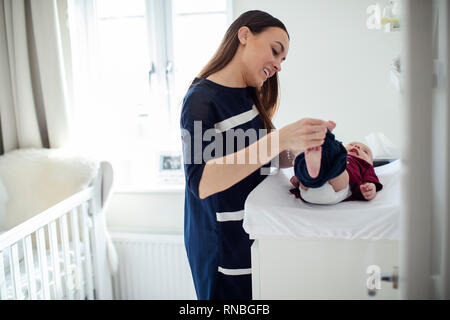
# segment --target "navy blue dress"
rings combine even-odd
[[[183,145],[184,166],[186,183],[185,198],[184,235],[187,254],[198,299],[222,300],[227,299],[251,299],[251,266],[250,247],[253,242],[243,228],[244,204],[249,193],[266,177],[258,170],[228,189],[203,199],[199,198],[199,184],[207,159],[213,157],[219,158],[229,153],[233,153],[257,141],[264,133],[259,131],[264,126],[246,88],[232,88],[223,86],[208,80],[196,78],[184,98],[181,116],[181,126]],[[245,139],[245,143],[232,134],[234,129],[249,132]],[[264,167],[271,166],[268,162]]]

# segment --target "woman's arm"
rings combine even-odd
[[[247,147],[236,152],[217,159],[211,159],[206,163],[199,186],[199,197],[203,199],[211,195],[227,189],[245,178],[268,162],[272,160],[280,151],[281,146],[279,146],[278,131],[273,131]],[[267,152],[258,152],[258,150],[267,150]],[[250,161],[252,155],[254,161]],[[245,159],[245,161],[239,161],[239,159]]]
[[[247,147],[236,152],[217,159],[211,159],[205,165],[199,185],[199,197],[203,199],[209,196],[227,189],[245,178],[271,160],[280,153],[288,149],[297,150],[297,152],[293,151],[294,156],[308,148],[322,145],[325,137],[327,122],[321,120],[311,119],[303,119],[287,126],[278,131],[273,131]],[[238,161],[241,159],[245,161]]]

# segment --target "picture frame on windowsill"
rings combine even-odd
[[[173,184],[178,185],[184,183],[184,171],[183,160],[181,152],[175,151],[163,151],[158,154],[158,160],[157,162],[159,166],[158,173],[158,182],[166,184]]]

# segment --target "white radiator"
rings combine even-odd
[[[114,296],[116,300],[149,300],[153,299],[162,300],[187,300],[196,299],[195,291],[184,245],[183,235],[136,234],[132,233],[113,233],[112,238],[117,250],[119,258],[119,269],[113,280]]]

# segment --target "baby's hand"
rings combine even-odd
[[[372,200],[376,195],[376,187],[374,183],[372,183],[368,182],[361,185],[360,184],[360,189],[364,199],[368,200]]]
[[[296,176],[292,176],[294,177],[291,177],[290,181],[292,185],[296,188],[299,188],[300,182]]]

